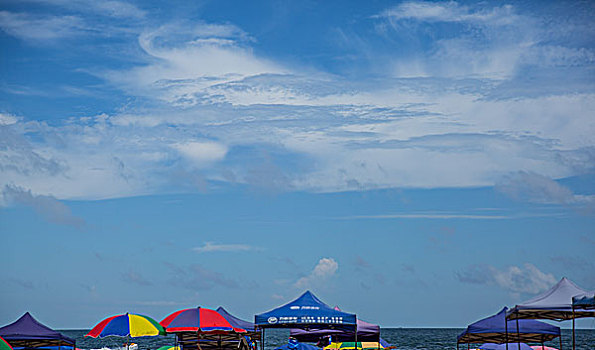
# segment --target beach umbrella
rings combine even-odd
[[[326,350],[356,350],[354,342],[334,342],[323,348]],[[357,349],[384,349],[382,342],[357,342]]]
[[[4,339],[1,336],[0,338],[0,350],[13,350],[12,346]]]
[[[285,344],[281,346],[276,348],[275,350],[320,350],[320,348],[310,344],[304,343],[298,343],[293,347],[289,344]]]
[[[94,337],[93,338],[110,336],[131,337],[156,336],[161,335],[165,335],[165,330],[159,323],[150,317],[142,315],[126,313],[126,314],[112,316],[103,320],[99,323],[84,336]]]
[[[164,328],[166,332],[191,332],[214,333],[229,333],[233,332],[238,333],[246,333],[246,330],[234,327],[220,314],[217,311],[200,307],[197,308],[185,309],[177,311],[169,315],[160,322],[160,325]]]
[[[181,350],[179,346],[173,346],[169,345],[167,346],[163,346],[157,349],[158,350]]]

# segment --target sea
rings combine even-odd
[[[463,330],[454,328],[382,328],[381,337],[400,350],[432,350],[457,349],[456,341],[457,337]],[[83,337],[89,330],[60,330],[63,334],[75,339],[77,348],[88,350],[122,350],[126,339],[118,337],[95,338]],[[138,350],[153,350],[166,345],[175,345],[175,336],[169,335],[162,337],[131,338],[131,342],[138,344]],[[287,343],[290,331],[281,329],[266,330],[265,339],[265,350],[273,350],[277,347]],[[595,350],[595,329],[581,329],[576,331],[576,350]],[[562,349],[572,349],[572,330],[562,329]],[[544,344],[558,349],[560,345],[559,338],[552,341]],[[466,344],[460,344],[460,350],[468,349]],[[482,344],[471,344],[471,349]]]

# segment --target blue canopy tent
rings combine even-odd
[[[308,290],[305,293],[293,301],[267,312],[255,316],[255,325],[259,328],[304,328],[325,326],[328,328],[346,328],[356,329],[356,315],[337,310],[324,303]]]
[[[267,328],[284,328],[319,329],[323,328],[332,329],[351,329],[354,333],[355,340],[357,343],[357,320],[356,315],[337,310],[324,303],[308,290],[298,298],[282,306],[261,314],[255,315],[255,326],[263,331],[262,338],[264,342],[264,330]]]
[[[529,342],[542,343],[560,337],[560,328],[546,323],[533,320],[519,320],[518,324],[514,321],[506,321],[506,314],[508,309],[505,307],[495,315],[485,318],[469,325],[457,338],[457,346],[461,343],[490,343]]]
[[[63,335],[59,332],[52,329],[42,324],[38,321],[28,312],[27,312],[13,323],[0,328],[0,337],[4,338],[11,346],[16,347],[34,348],[52,346],[68,346],[75,349],[75,340]]]

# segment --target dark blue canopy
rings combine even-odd
[[[21,318],[9,325],[0,328],[0,337],[4,338],[6,341],[14,347],[37,347],[57,345],[74,345],[76,341],[40,323],[27,312],[21,317]]]
[[[307,291],[295,300],[287,304],[267,312],[255,316],[255,324],[259,327],[279,327],[302,328],[314,325],[325,325],[330,328],[337,326],[341,327],[345,326],[355,328],[356,324],[356,315],[336,310],[324,303],[309,291]]]
[[[457,339],[458,343],[479,343],[486,342],[495,343],[514,342],[539,342],[548,341],[560,336],[560,328],[546,323],[533,320],[518,320],[518,324],[519,328],[517,333],[517,324],[516,320],[510,320],[506,322],[506,314],[508,309],[505,306],[499,313],[469,325],[465,331],[459,335]]]
[[[255,330],[255,324],[238,318],[234,316],[227,312],[224,308],[220,306],[216,311],[221,315],[235,328],[240,328],[245,330],[249,332],[254,332]]]
[[[297,343],[295,347],[290,346],[290,344],[285,344],[281,346],[276,348],[275,350],[321,350],[321,348],[315,346],[310,344],[302,343]]]

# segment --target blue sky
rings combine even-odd
[[[4,248],[0,277],[7,282],[0,294],[0,324],[11,322],[27,311],[56,328],[89,328],[106,316],[127,311],[144,313],[160,320],[172,311],[198,305],[215,308],[220,305],[246,319],[293,299],[308,288],[328,303],[387,327],[460,327],[538,294],[565,276],[586,289],[595,289],[593,254],[595,247],[595,42],[594,5],[587,1],[435,1],[189,1],[148,2],[60,0],[6,1],[0,6],[0,230]]]

